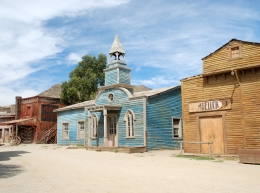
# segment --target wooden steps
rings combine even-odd
[[[43,138],[42,138],[36,143],[39,144],[56,144],[57,142],[57,124],[55,125],[45,133]]]

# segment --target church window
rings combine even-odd
[[[134,122],[135,118],[134,113],[130,110],[128,110],[125,115],[126,129],[126,137],[130,138],[135,136]]]

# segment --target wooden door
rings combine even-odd
[[[117,116],[114,114],[110,115],[108,117],[108,145],[111,147],[117,146]]]
[[[214,154],[224,154],[224,144],[222,116],[216,116],[214,117],[206,117],[200,118],[200,132],[201,142],[213,142],[213,144],[211,144],[211,153]],[[203,144],[202,146],[201,144],[201,153],[208,153],[208,146],[207,144]]]

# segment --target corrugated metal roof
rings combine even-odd
[[[64,111],[74,109],[85,108],[83,107],[93,105],[95,104],[95,100],[89,100],[91,101],[86,101],[79,103],[71,105],[61,108],[54,110],[54,112]]]
[[[162,88],[154,90],[145,91],[134,93],[133,98],[147,96],[145,97],[150,97],[156,95],[166,92],[179,88],[181,87],[179,86],[171,86],[173,87]]]
[[[36,119],[34,116],[33,118],[21,119],[14,120],[5,122],[1,122],[4,124],[8,124],[6,125],[11,124],[17,123],[24,122]]]

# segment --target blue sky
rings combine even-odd
[[[127,67],[132,68],[132,85],[144,85],[153,89],[166,87],[180,84],[180,79],[202,73],[202,58],[214,51],[233,38],[260,43],[260,1],[202,1],[154,0],[84,0],[47,0],[43,1],[27,0],[0,0],[0,107],[15,103],[15,96],[29,97],[34,96],[49,88],[53,85],[68,80],[69,71],[73,70],[83,55],[88,54],[96,56],[100,53],[108,54],[113,41],[117,33],[126,52]]]

